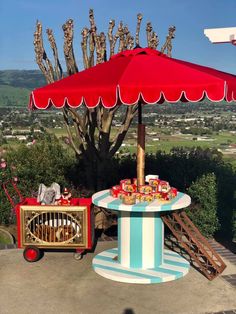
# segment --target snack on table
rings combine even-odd
[[[165,181],[160,181],[158,187],[158,192],[164,192],[164,193],[169,191],[170,189],[170,187],[169,182]]]
[[[172,199],[176,197],[178,192],[176,188],[171,187],[171,188],[168,194],[169,194],[169,199]]]
[[[150,185],[149,181],[150,183],[150,179],[159,179],[159,176],[157,175],[148,175],[146,176],[145,177],[145,182],[149,183]]]
[[[128,205],[132,205],[141,202],[151,202],[155,200],[158,200],[166,202],[176,197],[178,192],[176,188],[170,187],[169,182],[159,179],[158,176],[150,175],[146,177],[149,184],[137,186],[137,178],[131,179],[125,179],[120,181],[120,185],[113,186],[110,190],[110,193],[112,197],[121,199],[124,204]]]
[[[143,194],[141,197],[141,202],[152,202],[153,200],[153,195],[151,194]]]
[[[140,193],[148,194],[152,193],[152,187],[149,185],[140,185],[139,188],[138,187]]]
[[[149,181],[149,185],[153,187],[156,187],[160,184],[158,183],[162,180],[156,179],[150,179]]]
[[[169,193],[167,192],[163,192],[161,193],[162,197],[161,200],[163,200],[168,201],[169,199]]]
[[[120,181],[120,185],[122,190],[124,190],[124,186],[127,184],[131,184],[131,179],[124,179]]]
[[[121,189],[120,185],[115,185],[117,186],[113,186],[110,190],[111,197],[112,196],[116,198],[118,197],[118,193],[122,190]]]
[[[139,192],[134,192],[133,195],[135,196],[136,202],[137,204],[137,202],[141,202],[141,198],[143,194]]]
[[[160,192],[153,192],[152,195],[154,200],[159,199],[159,200],[162,199],[162,193]]]
[[[122,200],[124,204],[128,205],[132,205],[136,203],[136,199],[134,195],[132,194],[130,195],[123,195]]]
[[[124,196],[128,196],[129,194],[129,193],[123,190],[120,190],[118,194],[118,199],[119,197],[122,201],[123,199]]]
[[[127,192],[132,193],[137,191],[137,186],[133,184],[124,184],[124,186],[123,190]]]

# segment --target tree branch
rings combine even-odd
[[[134,48],[134,37],[132,36],[131,35],[128,39],[127,45],[127,49],[128,49],[130,50]]]
[[[62,27],[64,34],[64,52],[68,75],[70,75],[78,72],[78,68],[75,60],[73,48],[73,20],[71,19],[69,19]]]
[[[54,58],[54,69],[57,81],[58,80],[62,78],[63,78],[63,71],[59,60],[57,47],[56,42],[54,37],[53,32],[51,29],[47,29],[46,31],[47,33],[49,42],[53,52]]]
[[[102,106],[100,105],[96,107],[96,111],[97,125],[98,131],[101,132],[102,130],[102,115],[101,110],[102,112]]]
[[[170,58],[171,57],[172,45],[172,39],[176,38],[175,37],[175,33],[174,35],[176,29],[175,26],[171,26],[170,28],[169,26],[168,34],[166,38],[166,42],[165,43],[161,49],[161,52],[164,53],[166,49],[167,50],[167,54]]]
[[[82,33],[81,31],[82,39],[81,45],[83,56],[83,58],[84,68],[87,69],[89,68],[89,62],[87,50],[87,44],[89,32],[89,29],[87,28],[83,28]]]
[[[146,34],[148,47],[151,47],[151,37],[152,27],[151,22],[147,22],[146,29]]]
[[[104,61],[103,58],[102,48],[101,43],[101,39],[99,35],[95,34],[95,41],[96,53],[97,57],[96,60],[96,64],[99,64],[103,62]]]
[[[150,43],[150,47],[154,49],[157,49],[159,43],[159,39],[157,34],[155,34],[157,33],[153,31],[151,35]]]
[[[104,32],[101,32],[100,35],[100,42],[101,52],[101,56],[102,62],[103,62],[107,61],[107,57],[106,42],[106,37]]]
[[[91,144],[95,146],[95,132],[97,125],[97,117],[96,108],[92,109],[87,109],[86,111],[88,123],[87,130],[88,128],[88,133],[90,140]]]
[[[85,125],[86,121],[86,119],[84,119],[84,116],[82,116],[77,112],[73,109],[72,108],[68,108],[69,113],[70,111],[71,116],[76,122],[79,126],[80,134],[81,134],[81,138],[84,138],[85,137],[86,129]]]
[[[131,49],[127,47],[130,45],[131,37],[132,37],[127,25],[126,24],[123,30],[125,38],[124,41],[124,50],[128,49],[126,48]]]
[[[89,12],[90,29],[89,34],[89,48],[90,52],[89,61],[89,67],[95,66],[94,65],[94,56],[95,44],[96,28],[94,16],[94,13],[92,9],[90,9]]]
[[[124,50],[125,42],[125,38],[123,26],[122,20],[119,24],[117,34],[118,35],[115,35],[119,37],[119,43],[118,52],[120,52]]]
[[[35,51],[36,61],[40,69],[44,75],[48,84],[54,82],[54,76],[53,67],[49,59],[48,58],[44,48],[43,41],[42,30],[42,26],[40,22],[38,20],[36,23],[36,30],[34,34],[34,43]]]
[[[115,45],[113,45],[114,39],[113,35],[113,31],[115,24],[115,20],[111,20],[109,21],[108,36],[110,47],[110,59],[113,54],[114,56],[114,51]]]
[[[69,138],[71,145],[75,152],[78,156],[82,154],[84,152],[84,148],[82,144],[82,140],[81,143],[81,149],[78,148],[74,141],[72,133],[69,125],[69,121],[68,110],[65,106],[62,110],[63,110],[63,115]]]
[[[119,38],[120,33],[119,32],[120,25],[119,23],[118,29],[116,33],[113,38],[113,41],[111,49],[113,54],[114,54],[116,43]],[[121,21],[120,23],[122,23]]]
[[[109,154],[110,159],[117,151],[120,147],[126,135],[135,114],[136,114],[138,107],[137,103],[136,105],[127,106],[125,115],[124,120],[117,134],[114,139],[110,144],[111,150],[110,148]]]
[[[136,32],[135,43],[137,47],[140,47],[139,37],[141,22],[143,17],[141,13],[140,12],[137,16],[137,23]]]

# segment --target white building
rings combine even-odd
[[[214,43],[231,43],[234,45],[236,45],[236,27],[230,27],[226,28],[220,28],[204,29],[204,33],[206,37],[208,37],[211,42]]]

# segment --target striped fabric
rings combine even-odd
[[[176,253],[168,250],[164,250],[163,260],[163,264],[158,267],[154,269],[143,269],[135,268],[137,269],[122,266],[117,260],[118,249],[114,248],[103,252],[97,255],[93,260],[93,267],[96,273],[106,278],[121,282],[136,283],[146,284],[167,282],[168,281],[175,280],[182,277],[188,273],[190,267],[188,262]]]

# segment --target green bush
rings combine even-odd
[[[188,189],[192,183],[202,176],[207,174],[214,173],[216,177],[217,185],[216,189],[217,193],[217,216],[220,224],[220,228],[217,232],[217,235],[231,240],[236,233],[236,223],[233,224],[233,217],[236,207],[236,173],[231,164],[224,161],[221,153],[214,149],[196,147],[192,148],[181,147],[177,148],[173,148],[170,153],[159,151],[155,154],[146,155],[146,173],[150,173],[159,174],[160,178],[169,181],[171,185],[177,188],[181,191],[188,193]]]
[[[218,235],[226,237],[231,239],[236,233],[235,211],[236,205],[236,177],[235,172],[231,166],[222,159],[222,155],[216,150],[197,148],[175,148],[169,154],[159,150],[156,154],[146,154],[146,174],[159,174],[161,179],[169,181],[171,185],[177,188],[181,191],[191,194],[193,200],[194,208],[189,214],[193,220],[203,233],[208,236],[212,235],[217,231]],[[19,187],[24,195],[29,197],[38,190],[38,184],[43,183],[50,186],[52,182],[58,182],[62,187],[66,186],[73,189],[73,196],[86,195],[90,195],[86,189],[82,189],[82,187],[88,188],[86,180],[86,168],[83,161],[77,159],[61,146],[56,137],[46,134],[44,139],[36,140],[36,144],[29,147],[22,146],[15,150],[9,151],[5,157],[9,164],[16,165],[16,174],[19,179]],[[116,157],[109,161],[106,171],[104,171],[104,188],[108,188],[113,185],[118,184],[119,180],[126,178],[132,178],[136,176],[136,157],[131,155],[123,157]],[[11,206],[2,190],[0,188],[0,223],[10,223],[15,219],[11,212]]]
[[[217,189],[216,178],[215,174],[211,173],[211,174],[204,175],[198,179],[192,184],[188,190],[188,194],[192,197],[192,203],[190,207],[186,212],[195,225],[199,228],[203,235],[210,237],[214,235],[219,228],[219,223],[217,215]]]
[[[18,187],[24,197],[36,196],[37,194],[39,184],[43,183],[48,186],[55,182],[59,183],[62,187],[71,185],[68,177],[67,176],[68,170],[74,162],[73,157],[69,155],[67,151],[61,146],[56,137],[50,135],[46,135],[45,139],[28,147],[24,145],[20,146],[17,150],[10,150],[5,157],[7,161],[9,170],[14,165],[15,169],[14,173],[18,178]],[[7,199],[2,189],[0,189],[0,197],[1,201],[0,212],[0,224],[4,223],[7,224],[13,222],[13,217],[10,204]],[[14,192],[10,187],[10,194],[16,196]],[[18,200],[17,197],[14,199],[17,204]]]
[[[217,235],[231,240],[236,237],[235,208],[236,210],[236,173],[231,164],[224,161],[220,152],[214,149],[195,147],[192,148],[182,147],[174,148],[168,153],[159,150],[156,154],[146,154],[145,166],[146,174],[158,174],[161,179],[169,181],[172,186],[176,187],[180,191],[188,193],[191,185],[203,176],[214,173],[217,184],[215,187],[216,198],[217,202],[216,208],[217,214],[217,218],[219,222],[219,229],[214,227],[212,228],[216,231],[217,229]],[[123,178],[128,177],[134,177],[136,170],[136,159],[130,156],[120,159],[118,175]],[[209,235],[214,233],[209,225]],[[199,222],[202,220],[199,217]]]
[[[70,167],[73,162],[73,158],[69,156],[67,152],[60,144],[56,137],[50,135],[46,135],[45,139],[34,144],[28,147],[23,145],[16,150],[9,152],[7,156],[7,160],[10,164],[14,164],[16,168],[16,173],[19,179],[19,185],[24,184],[24,187],[31,192],[37,190],[39,184],[43,183],[46,185],[51,185],[51,183],[56,182],[62,185],[67,184],[65,177],[66,172],[68,167]]]

